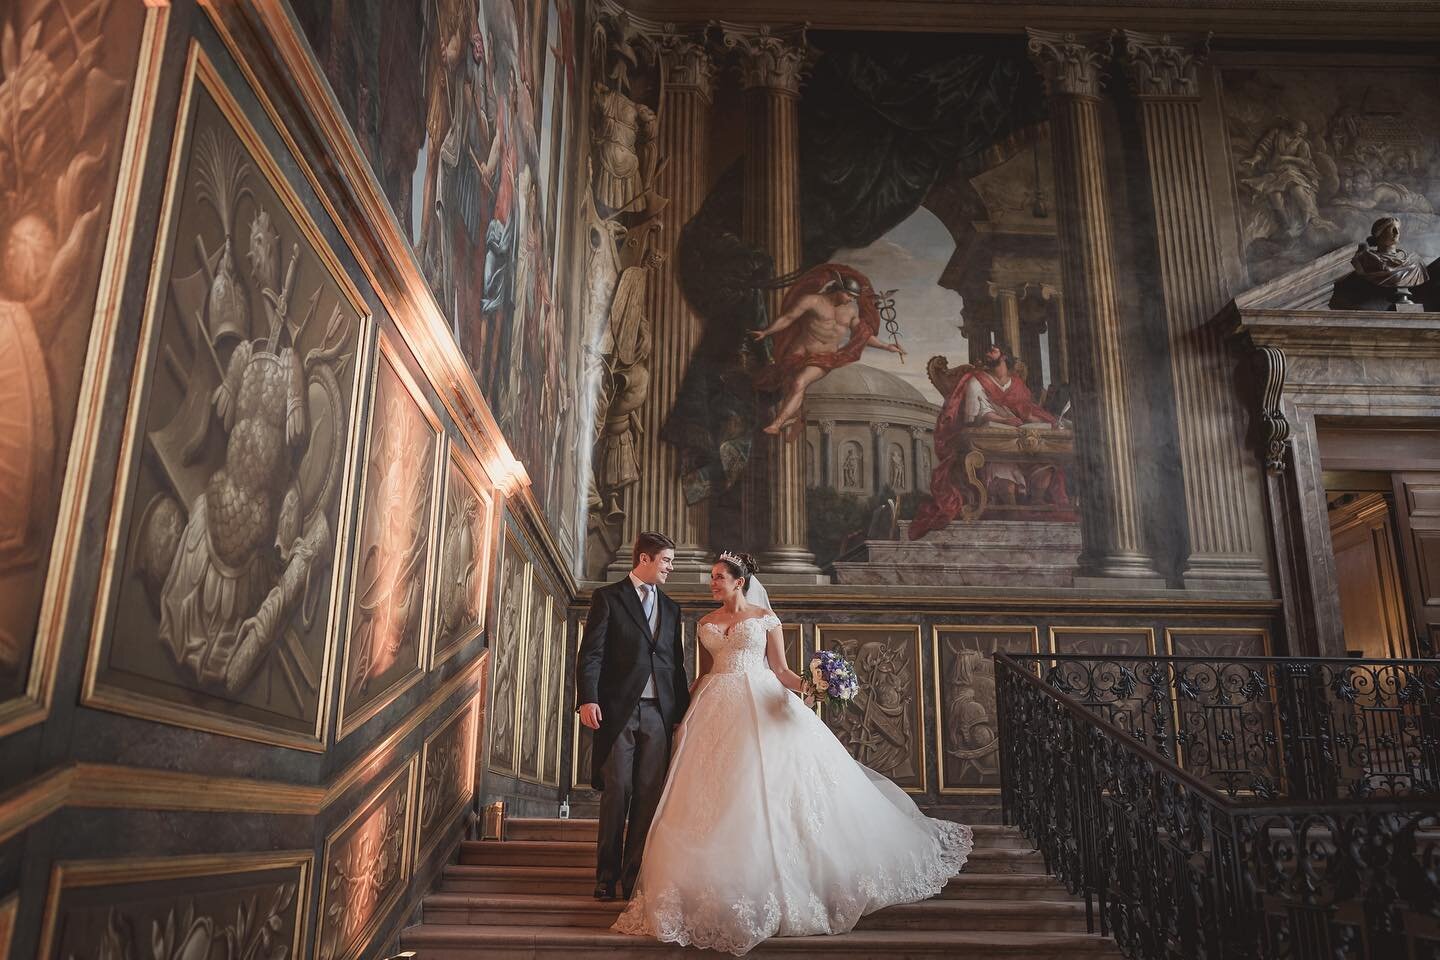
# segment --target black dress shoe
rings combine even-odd
[[[594,899],[600,901],[613,901],[616,899],[615,882],[596,882],[593,893]]]

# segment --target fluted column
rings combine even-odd
[[[676,542],[676,568],[683,573],[708,570],[710,558],[704,546],[709,539],[705,501],[693,506],[686,504],[680,478],[679,449],[661,438],[664,425],[671,413],[700,333],[700,322],[681,292],[675,249],[683,226],[698,212],[708,188],[708,140],[714,66],[700,39],[670,30],[653,39],[665,81],[658,113],[657,149],[664,162],[656,180],[656,194],[669,200],[661,214],[659,238],[667,258],[647,277],[646,312],[652,325],[651,377],[649,399],[638,411],[643,429],[637,444],[642,480],[631,488],[634,493],[622,547],[613,568],[629,570],[631,544],[637,532],[650,530],[668,533]]]
[[[1127,74],[1139,105],[1155,213],[1162,289],[1169,334],[1189,542],[1183,577],[1189,588],[1269,583],[1249,517],[1239,413],[1228,385],[1231,379],[1225,346],[1210,320],[1229,299],[1205,163],[1197,66],[1202,43],[1124,31]]]
[[[805,59],[804,29],[775,33],[768,28],[720,23],[724,44],[736,53],[745,96],[745,183],[742,216],[743,238],[771,256],[776,277],[791,273],[800,266],[801,252],[797,105]],[[806,445],[792,438],[764,437],[768,502],[763,565],[765,571],[809,577],[819,573],[808,548],[805,471]],[[784,290],[767,291],[768,317],[777,317]]]
[[[924,489],[923,482],[929,479],[922,477],[922,454],[925,432],[923,427],[910,426],[911,444],[910,489],[918,493]]]
[[[1051,376],[1058,382],[1070,385],[1072,365],[1068,329],[1068,319],[1065,312],[1065,304],[1062,292],[1048,285],[1041,285],[1041,297],[1054,305],[1049,320],[1051,326],[1053,351],[1052,363],[1056,366]]]
[[[1081,473],[1082,573],[1093,576],[1154,580],[1158,577],[1144,540],[1126,392],[1128,380],[1122,344],[1109,199],[1105,176],[1105,156],[1099,109],[1100,75],[1110,47],[1104,34],[1071,34],[1029,29],[1029,52],[1044,78],[1049,102],[1060,230],[1063,284],[1070,306],[1072,343],[1081,351],[1072,369],[1076,388],[1077,455]]]

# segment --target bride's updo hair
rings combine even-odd
[[[717,562],[723,565],[734,578],[744,581],[742,591],[748,588],[750,577],[758,572],[758,565],[753,557],[747,553],[727,551],[723,551],[718,558]]]

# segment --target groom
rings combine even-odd
[[[669,763],[672,736],[689,703],[688,683],[684,666],[678,605],[659,591],[674,566],[674,542],[663,534],[648,532],[638,534],[633,548],[634,568],[624,579],[595,590],[585,624],[576,666],[577,703],[581,722],[595,731],[591,782],[601,793],[595,899],[614,900],[617,880],[628,900],[638,874],[646,836],[662,792]]]

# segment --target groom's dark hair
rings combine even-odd
[[[637,535],[632,552],[632,568],[640,563],[643,556],[655,557],[665,549],[674,550],[676,545],[673,540],[664,534],[656,532],[642,532]]]

